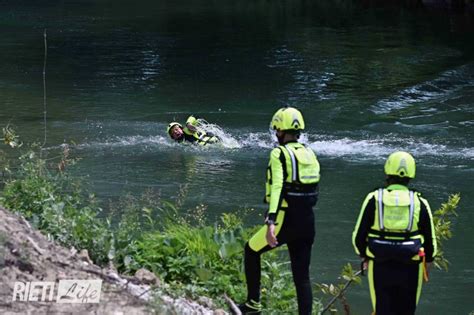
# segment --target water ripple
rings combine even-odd
[[[439,77],[433,80],[414,85],[403,90],[397,95],[379,101],[370,109],[376,114],[386,114],[390,112],[407,108],[415,104],[431,101],[436,101],[441,102],[447,99],[453,94],[463,88],[474,84],[474,65],[468,64],[456,69],[449,70],[439,75]]]

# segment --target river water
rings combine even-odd
[[[433,272],[431,281],[424,289],[418,314],[467,314],[474,309],[472,294],[474,287],[474,214],[470,205],[474,202],[474,62],[473,17],[466,13],[449,13],[435,10],[364,6],[348,1],[162,1],[125,2],[88,0],[0,3],[0,96],[0,124],[12,124],[25,142],[43,141],[43,29],[48,35],[47,94],[47,149],[53,151],[68,143],[74,156],[82,158],[74,172],[88,177],[92,189],[105,201],[129,192],[136,194],[148,189],[159,191],[167,199],[176,199],[180,188],[185,191],[185,209],[205,203],[211,219],[225,212],[251,207],[253,215],[249,224],[259,223],[263,212],[264,176],[269,153],[275,142],[267,128],[273,112],[281,106],[293,105],[302,109],[308,129],[301,139],[317,152],[322,168],[321,197],[316,209],[317,237],[313,253],[312,278],[319,282],[334,281],[345,262],[357,263],[351,244],[351,233],[365,194],[383,183],[383,162],[389,153],[400,149],[412,152],[418,162],[417,177],[413,183],[436,208],[452,193],[461,192],[460,216],[454,223],[454,237],[447,245],[446,254],[452,264],[449,272]],[[166,135],[166,123],[175,120],[183,122],[191,112],[223,128],[224,145],[204,148],[173,143]],[[353,288],[348,297],[355,314],[368,314],[370,310],[368,288],[364,283],[363,288]]]

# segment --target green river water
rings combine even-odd
[[[92,191],[105,200],[114,199],[127,192],[137,194],[146,189],[158,190],[167,200],[176,198],[180,187],[186,187],[185,208],[206,204],[211,218],[235,209],[252,208],[254,220],[248,224],[260,223],[263,211],[264,176],[269,153],[275,142],[268,129],[272,113],[282,105],[296,105],[305,115],[307,129],[302,139],[318,154],[322,169],[321,194],[316,210],[317,235],[312,259],[312,279],[319,282],[335,281],[344,262],[358,263],[351,244],[351,234],[363,199],[370,190],[382,184],[384,159],[393,151],[401,149],[412,152],[418,162],[417,177],[413,183],[437,209],[450,193],[460,192],[462,197],[452,239],[447,245],[446,255],[452,264],[449,272],[434,271],[423,292],[417,314],[467,314],[474,309],[474,229],[473,196],[474,174],[474,18],[467,13],[450,13],[440,10],[363,6],[350,1],[190,1],[88,1],[36,1],[0,2],[0,125],[11,123],[25,142],[43,141],[43,29],[48,33],[47,96],[47,150],[54,151],[69,142],[73,156],[82,158],[74,170],[79,175],[88,176]],[[172,143],[166,134],[166,124],[173,120],[184,121],[191,112],[223,127],[224,145],[204,148]],[[353,288],[348,296],[354,314],[370,314],[369,290],[365,283],[362,288]]]

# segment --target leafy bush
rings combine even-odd
[[[158,274],[179,293],[184,293],[192,297],[203,295],[209,296],[223,304],[222,297],[225,292],[239,302],[246,299],[246,288],[243,270],[243,250],[245,243],[256,229],[245,229],[241,220],[237,215],[227,213],[221,216],[221,225],[216,224],[212,227],[208,225],[194,226],[185,221],[179,222],[168,221],[157,231],[148,232],[130,249],[129,256],[133,258],[133,266],[147,268]],[[262,255],[262,281],[263,303],[267,305],[269,311],[282,312],[293,312],[297,311],[295,291],[291,274],[288,264],[279,253],[278,249]]]
[[[436,241],[437,245],[438,253],[434,261],[435,266],[439,269],[448,271],[449,261],[445,256],[444,249],[444,242],[448,240],[452,237],[452,219],[457,216],[456,210],[460,201],[460,193],[450,195],[447,202],[442,204],[440,208],[433,213],[433,222],[436,233]]]
[[[45,160],[38,157],[34,151],[30,151],[20,157],[20,166],[15,179],[11,179],[6,182],[0,202],[6,207],[19,213],[32,222],[33,226],[45,232],[48,236],[63,245],[69,247],[73,246],[78,249],[88,249],[91,258],[99,264],[107,262],[107,254],[110,249],[111,241],[111,233],[106,221],[99,218],[102,210],[98,205],[94,196],[85,194],[78,183],[70,178],[65,172],[58,170],[52,171],[48,168]],[[66,163],[66,157],[61,162]]]
[[[123,197],[116,203],[110,205],[107,218],[113,232],[112,247],[108,254],[110,260],[112,260],[119,271],[129,273],[136,270],[140,267],[134,261],[131,255],[138,240],[142,238],[143,234],[148,231],[153,231],[157,229],[160,221],[165,220],[165,216],[177,211],[171,203],[161,201],[160,197],[151,191],[145,191],[139,198],[128,194]]]

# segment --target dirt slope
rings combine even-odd
[[[112,269],[103,269],[93,264],[84,252],[78,253],[74,250],[69,250],[50,241],[38,231],[32,228],[26,220],[0,207],[0,314],[125,314],[129,315],[140,314],[152,314],[157,308],[150,307],[148,302],[152,297],[150,283],[159,284],[159,280],[145,270],[144,274],[133,277],[127,277],[119,275]],[[61,304],[55,302],[56,292],[53,301],[37,302],[12,301],[15,282],[48,281],[55,282],[55,291],[60,279],[103,279],[100,302],[95,304]],[[220,310],[214,311],[195,302],[184,299],[174,299],[164,296],[163,306],[157,313],[202,314],[226,314]]]

